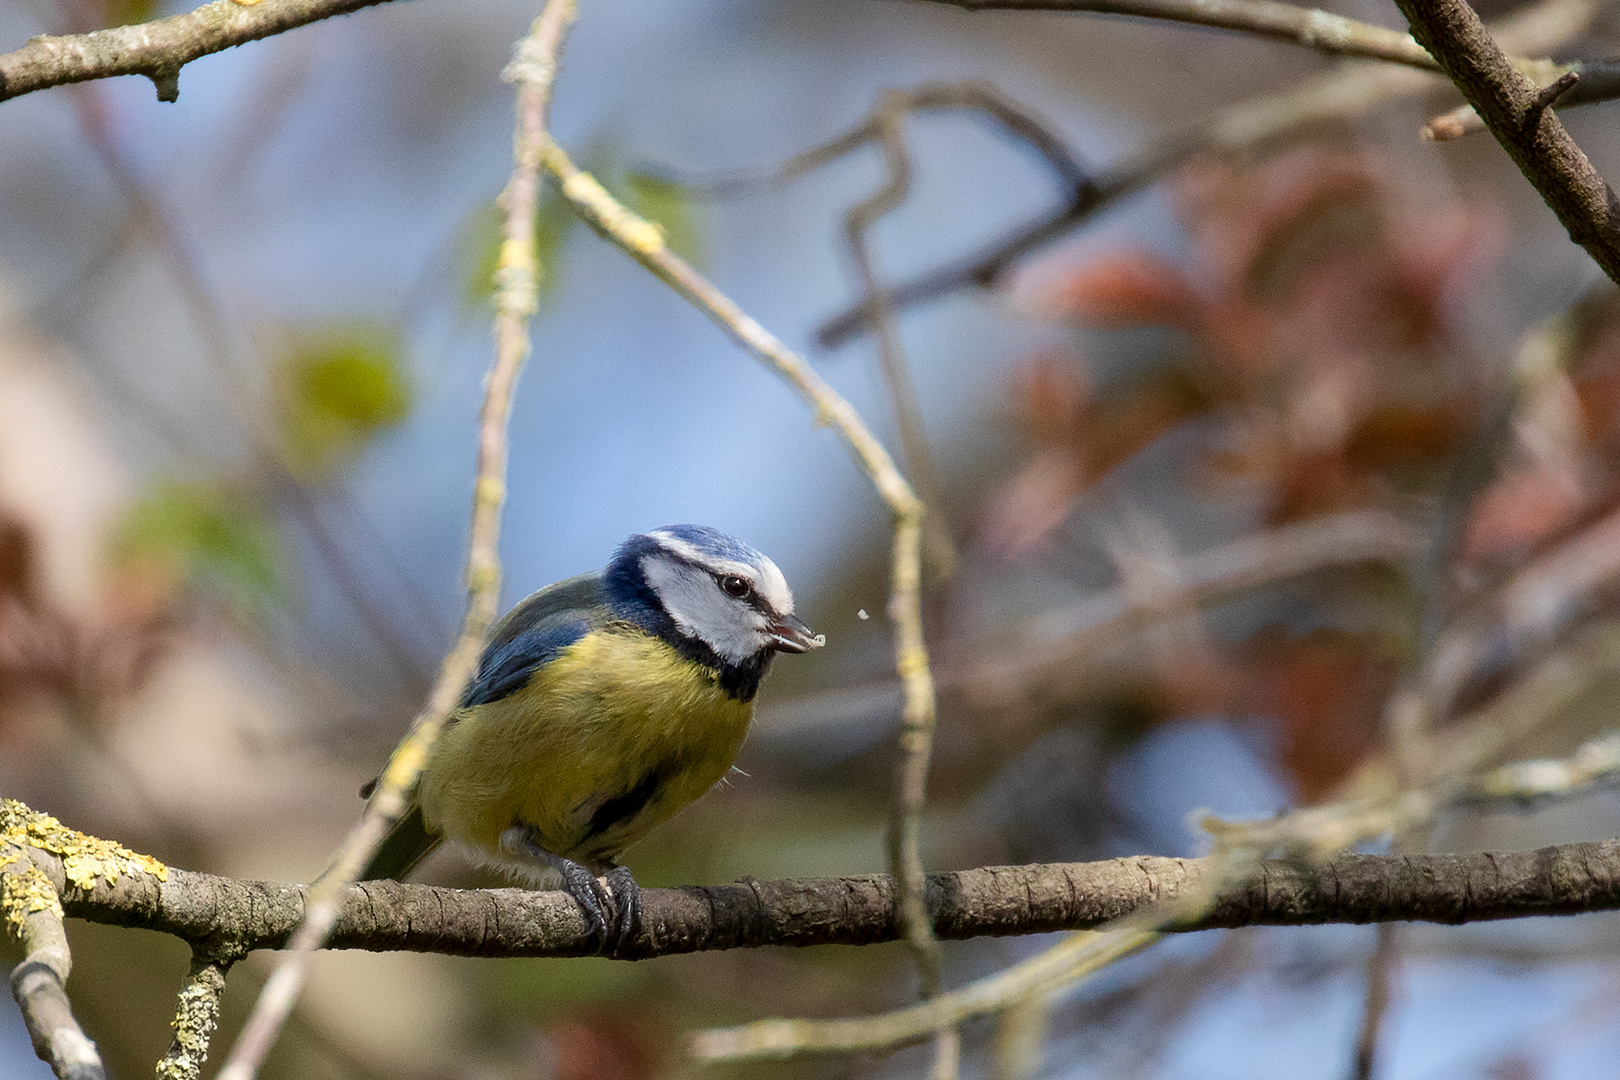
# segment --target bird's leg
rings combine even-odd
[[[640,887],[627,867],[618,864],[611,868],[606,876],[606,881],[613,894],[617,927],[615,952],[621,951],[639,930],[642,920],[642,900]]]
[[[560,873],[564,889],[581,908],[589,936],[600,937],[604,948],[610,939],[610,928],[616,920],[614,897],[597,877],[582,865],[566,858],[552,854],[541,845],[530,827],[520,825],[515,831],[519,843],[526,853]]]

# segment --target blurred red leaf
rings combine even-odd
[[[1499,480],[1476,501],[1465,530],[1464,557],[1471,562],[1527,556],[1545,539],[1561,531],[1578,518],[1583,506],[1581,491],[1567,484],[1558,482],[1537,469],[1521,469]]]
[[[661,1058],[648,1031],[623,1014],[604,1010],[583,1010],[550,1027],[548,1031],[555,1055],[555,1080],[648,1080],[660,1072]]]
[[[1087,325],[1104,328],[1121,328],[1158,325],[1191,329],[1197,327],[1203,302],[1174,263],[1145,249],[1129,249],[1094,258],[1062,275],[1041,304]]]
[[[1039,444],[1071,443],[1080,437],[1089,403],[1089,391],[1077,366],[1068,358],[1051,353],[1041,353],[1017,364],[1013,371],[1013,393],[1018,406],[1018,414],[1031,438]]]
[[[1260,707],[1277,717],[1282,726],[1282,763],[1297,783],[1302,800],[1309,803],[1325,796],[1360,763],[1381,739],[1383,706],[1397,676],[1396,663],[1379,638],[1324,630],[1299,638],[1285,638],[1274,630],[1251,641],[1259,667]]]
[[[1068,515],[1075,499],[1103,475],[1191,415],[1208,408],[1208,396],[1183,368],[1165,368],[1110,390],[1106,396],[1093,402],[1067,366],[1046,356],[1021,366],[1015,385],[1024,416],[1041,450],[990,500],[980,538],[987,550],[1009,558],[1039,546]]]

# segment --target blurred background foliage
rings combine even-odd
[[[1252,817],[1342,792],[1384,743],[1384,702],[1444,624],[1620,513],[1620,302],[1488,140],[1423,145],[1417,128],[1451,98],[1405,98],[1245,154],[1191,161],[1022,263],[993,290],[968,289],[903,314],[901,325],[958,565],[927,597],[942,705],[925,854],[931,867],[1197,851],[1190,812]],[[499,220],[492,203],[510,161],[510,95],[497,74],[534,11],[508,0],[471,7],[387,5],[193,63],[172,106],[135,79],[61,89],[0,105],[0,112],[0,747],[0,792],[182,866],[244,876],[307,881],[360,811],[356,795],[404,728],[454,626]],[[601,563],[624,535],[672,521],[705,521],[743,535],[778,560],[829,648],[773,673],[737,775],[628,856],[646,885],[880,871],[894,722],[885,514],[841,447],[721,334],[547,199],[536,228],[546,295],[516,409],[506,534],[507,599]],[[895,446],[899,436],[870,340],[815,351],[816,325],[857,299],[841,217],[883,177],[875,149],[785,183],[714,192],[686,181],[766,169],[859,123],[884,87],[983,78],[1043,115],[1086,161],[1108,164],[1247,98],[1294,85],[1327,63],[1304,50],[1178,28],[1055,14],[972,17],[922,4],[619,0],[585,5],[559,81],[555,127],[579,159],[762,322],[803,349]],[[774,1014],[843,1015],[905,1004],[915,991],[902,951],[887,947],[704,955],[626,964],[335,954],[326,958],[268,1073],[284,1077],[626,1078],[681,1075],[684,1031]],[[1056,1000],[1048,1016],[966,1029],[974,1076],[1340,1076],[1350,1064],[1372,931],[1341,927],[1214,934],[1169,943]],[[1380,1076],[1560,1077],[1608,1067],[1620,1041],[1613,918],[1405,932]],[[908,120],[917,189],[874,233],[885,272],[896,281],[938,265],[1053,205],[1052,178],[969,116]],[[75,1005],[117,1076],[143,1075],[162,1052],[184,950],[154,936],[73,924]],[[1192,599],[1177,592],[1177,571],[1236,542],[1357,514],[1416,527],[1438,558],[1342,557]],[[1453,813],[1435,825],[1434,848],[1517,847],[1620,832],[1620,800],[1603,791],[1531,814]],[[1458,690],[1464,706],[1487,701],[1579,629],[1615,616],[1614,575],[1602,560],[1534,648],[1498,652]],[[0,41],[145,19],[173,3],[0,3]],[[1563,753],[1612,722],[1613,685],[1603,683],[1509,756]],[[726,1071],[728,1075],[914,1075],[925,1059],[907,1052]],[[1032,954],[1044,941],[985,940],[948,946],[953,984]],[[42,1078],[14,1012],[0,1008],[0,1075]],[[1620,149],[1600,107],[1567,118],[1600,165]],[[266,968],[250,962],[231,976],[223,1038],[239,1023]],[[492,882],[445,852],[421,876],[463,886]],[[1571,53],[1614,47],[1613,13],[1602,8]],[[1333,10],[1396,26],[1393,7],[1345,0]],[[1150,610],[1142,619],[1103,618],[1109,596]]]

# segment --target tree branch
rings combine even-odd
[[[11,844],[0,840],[0,917],[24,946],[25,958],[11,972],[10,985],[38,1057],[49,1064],[58,1080],[105,1080],[105,1071],[94,1043],[86,1036],[72,1012],[65,987],[71,968],[71,955],[63,924],[63,910],[58,901],[59,889]]]
[[[1572,74],[1578,75],[1578,81],[1557,94],[1557,104],[1562,109],[1606,102],[1620,98],[1620,59],[1608,58],[1603,60],[1579,61],[1563,64],[1546,62],[1519,66],[1540,85],[1544,81],[1550,86]],[[1464,105],[1430,121],[1422,130],[1423,138],[1433,141],[1448,141],[1486,129],[1471,105]]]
[[[301,26],[378,4],[387,0],[263,0],[251,5],[232,0],[215,0],[186,13],[139,24],[64,36],[39,35],[12,52],[0,55],[0,101],[50,87],[123,75],[141,75],[153,80],[160,101],[177,101],[179,72],[184,65],[200,57]]]
[[[992,288],[1010,267],[1034,251],[1075,230],[1107,206],[1146,187],[1200,153],[1244,152],[1304,132],[1315,132],[1324,123],[1359,115],[1389,100],[1430,90],[1438,83],[1418,70],[1390,66],[1340,65],[1289,90],[1257,96],[1226,107],[1207,120],[1174,134],[1140,153],[1098,173],[1091,184],[1077,190],[1067,204],[1031,220],[970,253],[887,290],[886,301],[897,312],[969,288]],[[1598,7],[1592,0],[1546,0],[1499,22],[1497,40],[1517,54],[1546,55],[1589,25]],[[815,336],[820,347],[833,348],[868,329],[872,315],[871,302],[864,301],[822,323]]]
[[[156,1069],[157,1080],[200,1080],[201,1072],[218,1019],[221,999],[229,970],[237,956],[235,950],[226,950],[220,955],[199,947],[195,952],[190,972],[179,995],[175,1019],[170,1023],[175,1033],[170,1049],[158,1063]]]
[[[1437,66],[1431,55],[1408,34],[1322,11],[1269,0],[934,0],[974,12],[992,10],[1059,11],[1119,15],[1185,23],[1240,32],[1308,47],[1330,55],[1383,60],[1433,71]]]
[[[1465,0],[1396,0],[1410,24],[1414,37],[1426,46],[1487,127],[1554,212],[1573,240],[1586,250],[1612,280],[1620,281],[1620,201],[1565,129],[1536,85],[1515,67]]]
[[[1447,924],[1620,909],[1620,839],[1500,854],[1382,855],[1345,854],[1328,860],[1266,860],[1260,873],[1225,893],[1203,915],[1168,928],[1180,932],[1244,926],[1415,921]],[[617,956],[626,959],[759,946],[865,945],[898,940],[894,885],[888,874],[857,877],[796,879],[644,890],[644,928]],[[941,939],[1020,935],[1092,928],[1185,893],[1213,870],[1215,860],[1144,856],[1089,863],[993,867],[927,875],[927,909]],[[460,890],[392,882],[366,882],[346,888],[327,948],[420,952],[479,957],[585,956],[599,950],[573,901],[562,892],[514,889]],[[170,868],[166,880],[132,871],[111,882],[99,877],[89,888],[67,887],[59,857],[35,850],[31,857],[60,890],[65,914],[90,921],[160,931],[191,941],[232,941],[244,949],[281,948],[303,915],[307,886],[231,879]]]
[[[538,269],[534,235],[542,155],[549,143],[549,110],[560,50],[576,14],[575,0],[548,0],[502,75],[516,87],[512,174],[498,202],[505,213],[505,234],[495,274],[494,350],[479,414],[477,451],[465,575],[467,602],[459,634],[443,661],[426,701],[383,771],[361,821],[346,837],[332,866],[312,888],[312,901],[286,955],[266,983],[220,1075],[220,1080],[251,1080],[292,1009],[305,979],[310,956],[326,937],[338,914],[338,895],[358,877],[394,823],[409,809],[411,795],[437,739],[474,675],[500,600],[499,534],[506,489],[509,420],[517,381],[530,350],[529,324],[538,305]]]

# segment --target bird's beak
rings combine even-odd
[[[767,628],[771,641],[770,648],[778,652],[802,653],[825,645],[825,637],[813,633],[808,626],[794,615],[789,614],[780,617]]]

